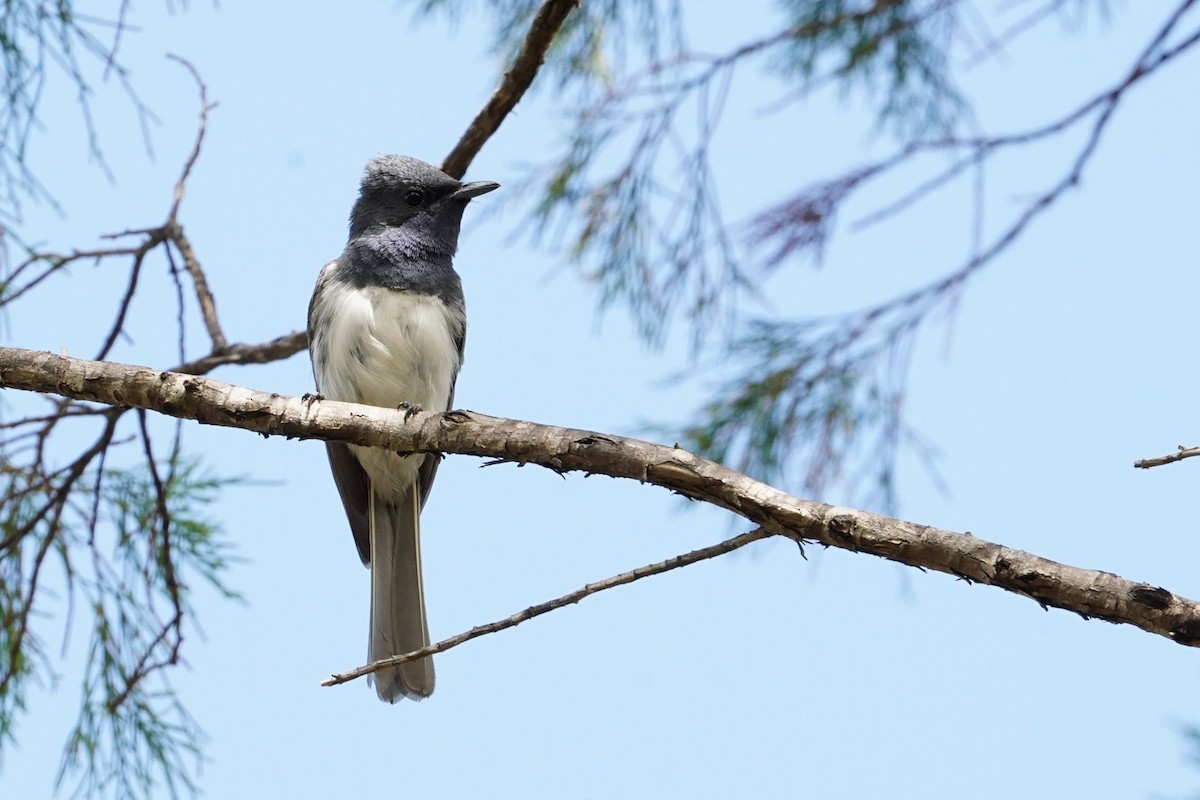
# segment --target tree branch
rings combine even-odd
[[[938,571],[1026,596],[1041,604],[1116,623],[1129,624],[1187,646],[1200,646],[1200,604],[1149,584],[1131,581],[1109,573],[1065,565],[976,537],[861,511],[799,499],[681,449],[618,436],[486,416],[472,412],[416,413],[260,392],[210,379],[114,363],[94,362],[14,348],[0,348],[0,387],[58,394],[78,400],[159,411],[176,417],[274,435],[380,446],[399,453],[440,452],[479,456],[521,464],[535,463],[561,473],[578,470],[651,483],[734,512],[770,533],[874,555],[915,567]]]
[[[222,350],[177,366],[172,371],[188,374],[198,375],[205,374],[221,366],[229,364],[263,364],[285,359],[307,348],[307,331],[294,331],[266,342],[258,344],[237,343],[227,346]]]
[[[1134,468],[1147,469],[1181,461],[1188,458],[1200,456],[1200,447],[1187,447],[1180,445],[1175,452],[1163,456],[1141,459],[1134,462]]]
[[[401,664],[443,652],[478,637],[508,629],[528,620],[565,606],[577,603],[590,595],[698,562],[720,556],[762,539],[769,538],[770,534],[759,528],[714,545],[616,575],[587,585],[561,597],[525,609],[501,620],[478,626],[437,643],[412,652],[380,660],[343,673],[337,673],[321,683],[322,687],[342,684],[384,668]]]
[[[207,129],[208,114],[216,106],[208,101],[207,88],[195,67],[188,60],[170,53],[167,57],[177,62],[189,71],[198,88],[201,109],[195,142],[174,189],[173,201],[163,228],[165,234],[180,252],[187,270],[192,279],[202,317],[211,340],[213,353],[220,353],[229,345],[221,328],[214,297],[209,287],[205,273],[178,219],[178,212],[183,199],[187,181],[199,157]]]
[[[461,179],[470,163],[527,91],[543,62],[551,42],[570,12],[579,4],[579,0],[545,0],[535,16],[516,58],[489,100],[476,116],[442,165],[442,170],[453,177]]]

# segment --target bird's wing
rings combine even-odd
[[[343,443],[327,442],[326,447],[331,468],[349,523],[359,555],[365,565],[370,563],[370,542],[369,523],[370,483],[367,475],[347,445]]]
[[[437,472],[438,467],[442,459],[442,453],[432,453],[427,455],[419,470],[420,509],[422,509],[428,497]],[[455,332],[454,340],[459,356],[459,367],[461,368],[465,347],[466,328],[465,323],[460,331]],[[446,407],[443,411],[448,411],[454,408],[454,399],[458,370],[455,371],[452,377]]]

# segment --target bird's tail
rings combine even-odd
[[[416,485],[399,503],[385,501],[372,490],[370,499],[371,593],[370,634],[368,657],[371,661],[407,653],[429,645],[429,639],[423,593],[419,536],[419,494]],[[371,675],[379,697],[386,702],[394,702],[403,697],[419,700],[429,696],[434,690],[434,671],[432,659],[428,657],[392,668],[383,669]]]

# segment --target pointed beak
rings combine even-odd
[[[499,183],[488,181],[479,181],[462,185],[461,188],[450,195],[450,199],[459,200],[469,200],[487,193],[499,188]]]

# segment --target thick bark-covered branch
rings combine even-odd
[[[1107,572],[1072,567],[974,537],[866,512],[799,499],[681,449],[618,436],[486,416],[472,412],[415,413],[261,392],[205,378],[107,362],[94,362],[11,348],[0,348],[0,387],[58,394],[78,400],[151,410],[204,423],[241,428],[265,434],[350,442],[404,452],[434,451],[486,457],[502,461],[539,464],[559,472],[578,471],[639,480],[730,510],[772,533],[872,555],[998,587],[1084,616],[1132,625],[1188,646],[1200,646],[1200,604],[1149,584],[1130,581]]]

